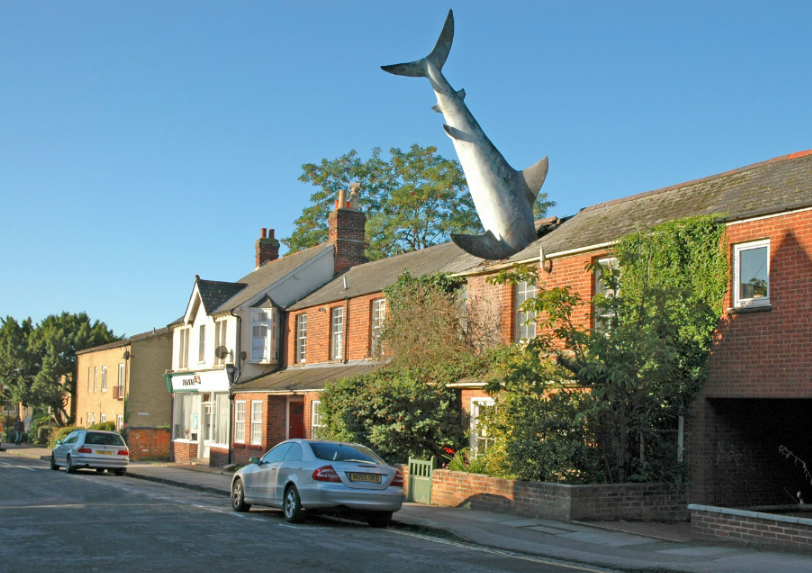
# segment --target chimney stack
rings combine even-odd
[[[279,255],[279,241],[274,238],[274,229],[261,228],[260,237],[255,243],[256,259],[256,269],[269,262],[278,259]]]
[[[350,186],[351,194],[348,202],[346,190],[340,189],[334,210],[328,215],[329,233],[329,243],[333,244],[335,249],[334,262],[334,275],[339,274],[353,266],[367,262],[364,252],[367,245],[365,239],[365,229],[366,215],[361,211],[359,196],[360,184],[353,182]]]

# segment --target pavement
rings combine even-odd
[[[563,522],[476,510],[407,503],[393,517],[393,527],[443,537],[447,542],[472,544],[500,550],[592,566],[606,570],[647,573],[664,572],[775,573],[779,572],[812,573],[812,556],[788,552],[770,551],[736,545],[711,544],[691,540],[688,525],[638,522],[601,522],[597,523]],[[228,496],[232,474],[209,466],[166,463],[132,462],[127,470],[130,477]],[[26,445],[16,446],[5,443],[1,446],[7,453],[46,460],[50,457],[50,449]]]

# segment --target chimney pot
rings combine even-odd
[[[268,238],[275,238],[275,230],[273,229],[268,229]]]
[[[267,229],[265,228],[261,228],[260,238],[266,238],[267,236]]]

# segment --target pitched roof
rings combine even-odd
[[[547,255],[580,249],[612,242],[642,227],[649,227],[672,219],[709,214],[749,216],[781,211],[788,207],[812,202],[812,150],[783,156],[716,175],[588,207],[563,222],[560,226],[511,257],[507,261],[518,261],[536,258],[542,245]]]
[[[350,364],[320,364],[302,367],[292,367],[259,377],[244,383],[238,383],[234,388],[234,392],[250,392],[254,391],[275,392],[303,391],[308,390],[323,390],[329,382],[371,372],[379,368],[382,364],[371,362],[357,362]]]
[[[171,334],[171,330],[168,326],[160,329],[155,329],[113,342],[81,350],[76,352],[76,355],[126,346],[130,344],[151,338]]]
[[[207,314],[212,314],[217,308],[230,299],[236,294],[246,288],[246,284],[197,279],[196,282],[203,306]]]
[[[289,311],[364,295],[379,292],[385,287],[393,284],[402,273],[407,270],[413,275],[418,276],[440,271],[449,272],[466,269],[480,260],[468,255],[453,243],[449,242],[427,248],[355,266],[351,268],[298,302],[290,306]]]
[[[218,314],[232,311],[261,293],[272,285],[297,269],[297,268],[327,251],[333,249],[333,244],[323,244],[276,259],[265,264],[242,278],[236,283],[244,287],[232,294],[230,298],[222,300],[219,305],[213,308],[211,314]]]

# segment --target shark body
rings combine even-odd
[[[428,78],[437,98],[437,104],[431,108],[443,115],[446,123],[443,127],[452,141],[465,174],[473,201],[485,231],[482,235],[452,234],[452,240],[466,252],[483,259],[504,259],[518,252],[536,239],[532,206],[547,175],[548,161],[546,157],[528,169],[518,171],[512,168],[488,138],[464,102],[465,90],[455,91],[441,72],[453,42],[454,27],[453,12],[450,10],[439,38],[432,52],[425,58],[412,62],[381,67],[383,70],[396,75]]]

